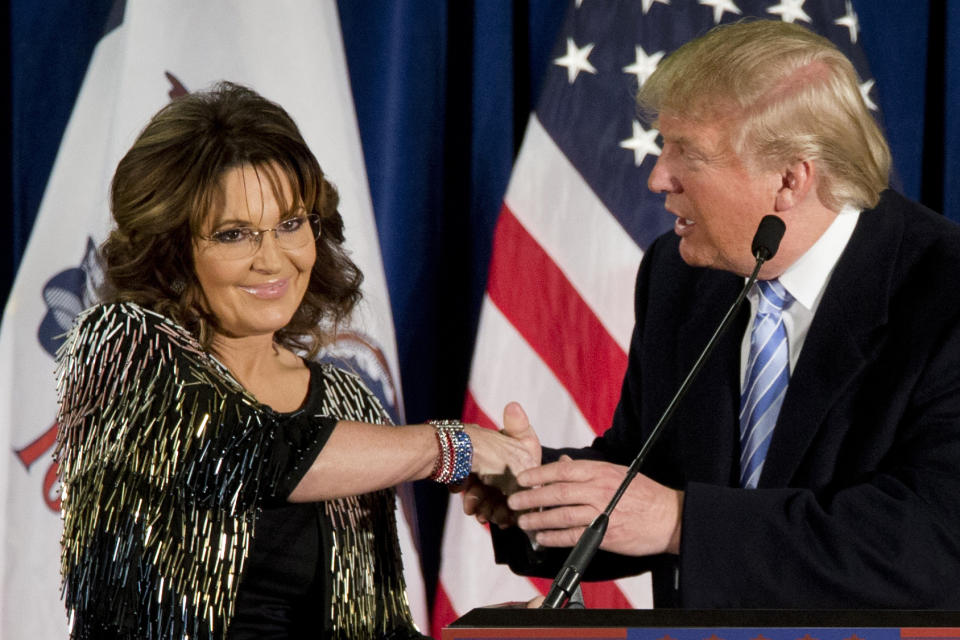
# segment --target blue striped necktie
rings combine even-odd
[[[745,488],[756,488],[789,381],[789,359],[787,337],[781,313],[792,301],[792,297],[778,280],[756,281],[758,296],[758,307],[750,339],[750,350],[740,407],[740,440],[741,446],[740,469],[740,485]]]

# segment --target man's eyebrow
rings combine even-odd
[[[669,136],[665,135],[659,125],[659,119],[652,121],[651,127],[658,131],[660,138],[665,142],[677,143],[685,145],[691,145],[693,144],[687,135],[676,135],[676,134]]]
[[[657,129],[663,142],[681,146],[697,155],[704,157],[706,159],[711,160],[723,157],[725,154],[724,150],[711,149],[703,144],[704,143],[684,133],[674,134],[669,136],[665,135],[659,127],[659,118],[652,123],[653,128]]]
[[[704,152],[702,145],[697,144],[695,140],[685,135],[663,136],[661,132],[661,137],[665,143],[668,142],[672,144],[676,144],[697,152]]]

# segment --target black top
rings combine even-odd
[[[247,566],[237,594],[236,613],[230,625],[228,637],[232,639],[315,638],[321,636],[323,623],[322,595],[328,587],[326,583],[327,574],[322,563],[322,503],[294,503],[279,500],[265,504],[258,518]],[[324,377],[310,362],[311,377],[307,397],[300,410],[309,414],[320,414],[324,390]],[[277,495],[288,496],[302,478],[302,474],[287,479],[287,485],[277,491]]]

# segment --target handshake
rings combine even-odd
[[[526,414],[518,403],[512,402],[505,407],[501,432],[474,427],[469,430],[474,446],[474,472],[454,490],[463,494],[463,511],[483,524],[490,523],[502,528],[517,525],[537,544],[550,547],[570,547],[575,545],[585,528],[605,509],[627,473],[627,466],[593,460],[575,460],[563,454],[557,461],[542,465],[543,450]],[[683,493],[660,484],[639,473],[633,480],[613,512],[601,549],[629,555],[644,555],[679,552]]]

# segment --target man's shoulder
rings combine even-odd
[[[833,277],[837,281],[836,292],[858,289],[873,292],[874,296],[884,300],[892,317],[923,317],[925,322],[947,321],[956,322],[955,318],[960,312],[960,287],[956,287],[956,275],[960,270],[960,225],[901,194],[889,190],[884,192],[878,206],[862,213],[853,237]]]
[[[917,214],[924,216],[943,217],[928,207],[889,187],[881,193],[879,201],[874,210],[881,211],[898,211],[908,215]]]
[[[882,194],[880,202],[873,210],[865,211],[862,216],[866,232],[872,235],[882,234],[889,237],[892,242],[896,242],[896,247],[890,249],[896,252],[901,269],[911,269],[920,263],[931,266],[938,265],[945,270],[953,266],[960,268],[960,225],[946,217],[892,190],[887,190]]]
[[[875,216],[896,223],[902,222],[905,240],[920,241],[926,239],[933,241],[942,240],[949,243],[960,243],[960,225],[941,214],[891,189],[882,192],[879,204],[873,209],[863,213],[867,216]]]

